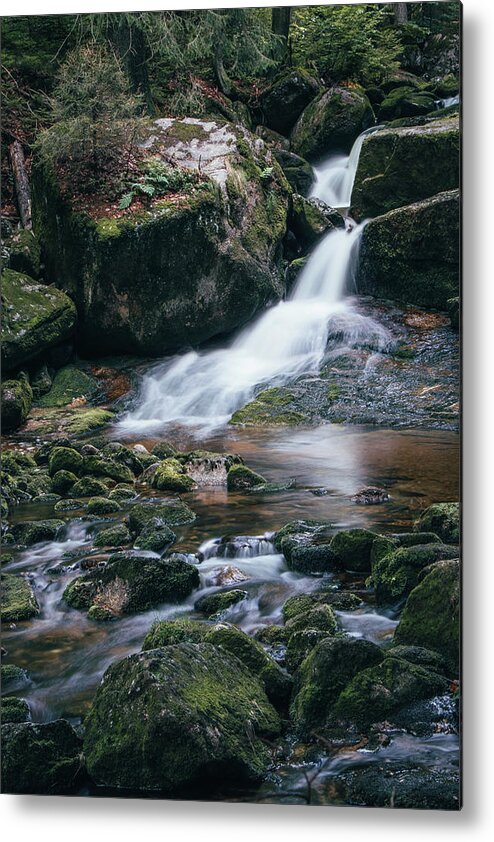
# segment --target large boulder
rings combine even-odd
[[[366,95],[358,89],[354,88],[333,87],[311,102],[305,109],[297,121],[291,135],[291,147],[295,153],[311,161],[333,152],[349,152],[354,141],[362,131],[374,124],[375,118],[371,105]]]
[[[366,137],[362,146],[352,194],[352,216],[357,219],[377,216],[395,208],[413,203],[459,186],[460,142],[458,116],[435,121],[419,126],[382,129]]]
[[[423,530],[430,530],[435,533],[446,543],[458,544],[460,539],[460,507],[458,502],[434,503],[426,509],[415,523],[415,527],[419,533]]]
[[[438,543],[432,543],[399,548],[385,556],[372,565],[372,578],[378,604],[395,603],[405,598],[418,583],[420,574],[423,569],[434,562],[454,557],[454,550],[449,546]]]
[[[76,312],[74,304],[64,292],[54,287],[37,283],[27,276],[12,270],[5,270],[2,274],[2,302],[3,318],[1,359],[4,370],[11,370],[16,368],[50,348],[62,342],[70,336],[74,328],[76,320]]]
[[[7,433],[15,430],[25,422],[31,408],[33,396],[31,386],[25,373],[21,372],[17,378],[4,381],[1,385],[1,424],[3,433]]]
[[[3,724],[1,736],[2,788],[4,793],[27,794],[43,794],[47,795],[68,794],[77,788],[82,771],[81,741],[72,727],[66,720],[60,720],[44,723],[32,723],[28,722]]]
[[[116,352],[161,355],[166,351],[196,344],[246,323],[266,303],[283,295],[282,244],[286,229],[289,189],[280,167],[263,142],[239,125],[189,118],[182,119],[157,119],[146,145],[146,155],[197,174],[198,182],[171,197],[152,200],[147,210],[131,208],[118,218],[101,215],[96,218],[76,211],[58,189],[54,176],[38,165],[33,172],[33,214],[44,249],[47,273],[74,298],[79,314],[79,340],[86,353]]]
[[[407,86],[395,88],[386,95],[380,106],[378,116],[379,121],[393,120],[397,118],[420,116],[427,114],[435,109],[435,99],[432,93]]]
[[[332,791],[336,790],[346,805],[417,810],[458,810],[461,805],[461,790],[457,770],[436,768],[432,769],[399,761],[387,761],[383,763],[378,762],[355,767],[345,771],[335,779],[330,779]]]
[[[309,248],[313,246],[328,232],[337,228],[344,228],[345,224],[344,220],[340,213],[316,198],[308,199],[295,193],[292,200],[292,208],[290,216],[290,228],[304,252]]]
[[[402,208],[391,211],[370,221],[363,231],[357,273],[358,292],[401,302],[446,310],[448,299],[458,294],[459,278],[459,236],[460,214],[459,190],[451,190]]]
[[[29,583],[24,577],[13,574],[5,573],[0,576],[0,587],[1,605],[0,616],[1,622],[15,623],[21,621],[29,619],[39,613],[39,608],[37,600]]]
[[[273,154],[283,170],[289,184],[294,192],[306,197],[309,193],[315,180],[315,173],[310,163],[303,158],[292,152],[282,149],[274,149]]]
[[[320,83],[305,70],[301,68],[295,68],[275,80],[262,94],[260,98],[260,103],[267,125],[272,129],[282,134],[287,134],[293,126],[303,110],[314,98],[320,90]]]
[[[460,651],[460,566],[458,561],[446,560],[437,563],[425,569],[423,579],[409,595],[396,630],[394,640],[398,644],[412,644],[436,650],[445,658],[452,676],[458,675]]]
[[[201,786],[219,779],[233,782],[259,779],[266,773],[271,757],[262,739],[276,737],[281,727],[279,717],[268,701],[261,683],[234,655],[208,644],[181,643],[132,655],[111,665],[105,674],[85,723],[84,750],[89,773],[96,784],[119,789],[170,793],[200,782]]]

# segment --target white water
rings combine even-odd
[[[458,105],[460,101],[460,94],[455,95],[457,96],[441,99],[435,102],[437,108],[446,108],[450,107],[454,105]]]
[[[366,130],[356,139],[349,156],[338,155],[329,157],[321,166],[315,169],[316,178],[310,196],[320,199],[330,206],[339,209],[347,209],[351,203],[351,196],[361,150],[364,141],[367,136],[377,131],[382,126],[375,126]]]
[[[387,345],[388,333],[374,321],[356,313],[344,299],[345,292],[353,285],[361,233],[365,223],[358,225],[348,220],[346,228],[333,230],[318,244],[300,275],[290,297],[260,315],[232,342],[222,349],[203,352],[192,351],[159,364],[144,377],[136,409],[125,414],[118,424],[119,434],[153,433],[171,423],[196,427],[204,436],[227,423],[233,412],[251,399],[260,388],[291,381],[299,375],[317,374],[323,362],[330,336],[337,336],[340,347],[350,347],[371,342],[378,351]],[[348,206],[362,142],[371,130],[366,130],[356,141],[348,158],[333,158],[318,171],[318,196],[324,200],[338,206]]]

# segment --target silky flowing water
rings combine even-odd
[[[385,532],[409,531],[419,513],[431,503],[458,499],[459,438],[451,432],[331,425],[307,428],[241,429],[227,426],[228,417],[262,386],[283,383],[300,372],[317,371],[323,358],[331,319],[338,318],[343,325],[344,342],[368,332],[385,347],[388,331],[372,319],[359,315],[343,296],[353,272],[362,226],[349,226],[331,233],[317,246],[290,299],[264,312],[226,348],[202,353],[191,352],[158,364],[147,373],[135,404],[112,432],[112,437],[151,447],[163,437],[183,451],[197,447],[242,455],[248,465],[274,483],[293,482],[286,490],[248,494],[227,492],[224,487],[202,488],[182,496],[197,515],[195,522],[178,528],[175,549],[197,554],[201,594],[218,590],[218,573],[232,567],[244,577],[238,586],[248,591],[248,599],[230,608],[223,616],[250,634],[263,625],[282,622],[281,608],[289,596],[317,588],[320,579],[289,571],[270,540],[272,533],[290,520],[305,518],[328,522],[337,529],[359,526]],[[17,555],[3,570],[22,573],[31,578],[41,610],[37,618],[3,630],[2,639],[9,661],[29,671],[30,682],[18,692],[28,701],[35,722],[64,717],[78,724],[86,713],[105,669],[112,661],[139,650],[154,619],[193,616],[198,590],[180,605],[160,605],[147,612],[105,624],[89,621],[82,612],[68,608],[61,598],[67,583],[80,574],[79,561],[101,553],[91,545],[95,529],[111,524],[111,515],[97,523],[84,521],[83,511],[71,513],[61,540],[37,545]],[[458,737],[441,733],[425,739],[400,733],[377,750],[360,749],[298,762],[280,759],[275,775],[257,791],[227,796],[241,799],[304,801],[308,775],[316,773],[310,803],[339,803],[328,782],[342,769],[355,764],[392,760],[421,763],[430,768],[445,768],[458,762]],[[351,634],[382,644],[392,639],[397,620],[390,611],[377,610],[363,581],[347,575],[327,574],[335,583],[354,586],[365,604],[353,612],[338,612],[339,627]],[[318,169],[315,191],[339,206],[348,205],[363,135],[348,158],[330,162]],[[359,489],[370,485],[385,488],[391,499],[377,506],[358,506],[350,499]],[[54,516],[51,507],[23,503],[14,509],[15,520],[30,520]],[[217,539],[236,537],[225,556]],[[136,487],[142,502],[154,493],[146,486]]]

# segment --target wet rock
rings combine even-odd
[[[82,456],[73,448],[61,447],[55,447],[51,452],[48,460],[49,470],[51,476],[61,470],[69,471],[77,475],[82,471],[84,460]]]
[[[28,703],[23,699],[12,696],[1,698],[1,718],[2,724],[11,723],[18,723],[30,721],[30,709]]]
[[[354,677],[363,670],[380,663],[384,657],[379,647],[368,641],[347,637],[322,639],[302,664],[297,674],[291,708],[291,715],[298,730],[307,734],[326,723],[340,694]]]
[[[352,502],[361,505],[378,505],[389,501],[390,497],[389,493],[385,489],[369,486],[359,490],[356,494],[352,496]]]
[[[130,468],[125,465],[119,463],[112,459],[97,455],[84,457],[83,470],[84,474],[99,477],[108,477],[119,483],[133,483],[134,476]]]
[[[59,470],[52,476],[52,483],[51,483],[53,492],[62,495],[71,492],[77,482],[77,476],[73,472],[66,470]]]
[[[327,632],[311,628],[292,632],[289,635],[284,655],[284,659],[286,666],[290,673],[295,674],[297,670],[300,666],[319,643],[331,636]]]
[[[451,190],[389,212],[372,220],[364,230],[359,257],[357,280],[359,292],[406,303],[445,310],[449,299],[458,293],[459,273],[459,190]]]
[[[160,461],[167,458],[171,457],[175,457],[178,453],[177,449],[173,445],[168,442],[163,441],[155,445],[152,450],[152,455],[156,457]]]
[[[88,402],[97,397],[99,390],[98,380],[75,366],[70,365],[62,368],[55,374],[50,390],[38,399],[38,405],[45,407],[60,407],[68,405],[75,401]]]
[[[354,141],[361,132],[376,121],[369,101],[363,92],[356,88],[350,89],[339,87],[333,87],[324,92],[307,106],[299,118],[291,134],[291,146],[294,152],[309,160],[314,160],[332,151],[349,152]]]
[[[239,455],[219,453],[201,450],[196,450],[188,453],[181,457],[184,469],[187,474],[196,485],[200,487],[209,486],[221,486],[227,484],[227,476],[228,472],[233,465],[243,465],[243,460]]]
[[[205,595],[199,598],[194,605],[194,609],[210,617],[224,611],[230,607],[242,601],[248,597],[248,592],[237,589]]]
[[[394,645],[385,653],[389,656],[399,658],[429,669],[440,674],[447,674],[447,665],[444,657],[435,651],[421,646],[409,645]]]
[[[344,220],[339,212],[317,199],[307,199],[295,193],[292,198],[292,209],[289,222],[290,226],[304,252],[320,240],[322,236],[331,230],[344,227]]]
[[[454,556],[454,552],[450,546],[439,543],[430,543],[432,544],[419,545],[398,548],[373,564],[372,571],[372,579],[375,589],[377,604],[395,603],[407,596],[419,582],[420,572],[429,565],[440,560],[449,559]]]
[[[278,78],[261,94],[260,103],[267,125],[272,129],[282,134],[287,134],[293,126],[303,110],[311,102],[321,89],[320,83],[305,70],[301,68],[295,68]]]
[[[346,570],[365,573],[371,570],[370,554],[374,540],[377,537],[375,533],[365,529],[352,529],[336,533],[331,542],[330,547],[333,555],[342,568]]]
[[[460,574],[459,561],[439,561],[423,571],[423,579],[409,595],[396,630],[394,640],[396,644],[416,645],[432,649],[440,653],[445,660],[452,677],[459,675],[460,638]]]
[[[1,664],[1,683],[2,693],[13,692],[17,692],[26,688],[31,682],[31,681],[26,670],[13,664]]]
[[[227,476],[227,487],[229,491],[243,491],[263,485],[266,483],[265,478],[251,470],[247,466],[235,464],[229,470]]]
[[[84,476],[77,480],[72,487],[71,492],[75,497],[91,497],[96,496],[100,497],[108,495],[108,487],[103,480],[89,476]]]
[[[64,292],[52,286],[37,283],[29,276],[7,269],[2,274],[3,329],[2,334],[2,366],[5,372],[18,367],[70,336],[75,325],[76,313],[74,304]]]
[[[162,553],[176,541],[176,535],[168,526],[159,523],[154,519],[146,525],[140,533],[135,543],[135,547],[139,549],[158,553]]]
[[[352,217],[359,219],[378,216],[398,207],[417,202],[442,192],[459,188],[459,125],[457,116],[435,121],[423,126],[382,129],[366,138],[362,146],[352,196]]]
[[[329,636],[333,635],[337,630],[337,621],[333,609],[327,604],[313,605],[307,612],[300,612],[286,621],[285,626],[289,632],[302,631],[308,629],[314,629],[318,631],[323,631]]]
[[[208,585],[226,586],[241,583],[246,581],[250,578],[238,568],[232,565],[227,565],[225,566],[219,566],[209,571],[207,582]]]
[[[457,502],[443,503],[434,504],[427,508],[421,515],[415,525],[416,531],[430,531],[436,534],[446,543],[458,544],[460,539],[460,508]]]
[[[125,484],[119,484],[108,493],[108,498],[111,500],[115,500],[120,503],[123,502],[127,502],[136,498],[136,492],[134,488],[129,485]]]
[[[142,647],[142,651],[144,651],[182,643],[201,643],[206,642],[206,637],[212,626],[203,622],[186,618],[179,618],[174,620],[159,620],[155,621],[145,638]]]
[[[17,543],[29,546],[45,541],[51,541],[56,540],[64,526],[64,521],[59,519],[46,519],[48,520],[30,521],[19,522],[12,527],[12,533]]]
[[[437,696],[430,699],[419,701],[405,707],[392,714],[392,723],[396,728],[403,729],[415,736],[427,738],[436,733],[457,734],[459,727],[458,703],[449,693],[442,696]]]
[[[145,153],[167,165],[182,167],[198,181],[185,187],[176,201],[158,196],[136,214],[132,208],[120,219],[101,217],[97,220],[78,212],[57,192],[55,182],[40,164],[33,169],[33,215],[44,250],[47,272],[77,301],[79,342],[88,352],[133,353],[158,356],[191,343],[195,345],[246,323],[262,306],[282,296],[281,247],[286,228],[289,187],[270,149],[241,125],[187,117],[183,119],[162,118],[153,122]],[[268,182],[262,175],[269,170]],[[85,294],[90,284],[91,296]]]
[[[176,458],[168,458],[161,462],[154,473],[152,480],[152,486],[157,489],[163,491],[186,492],[191,490],[195,485],[194,481],[186,472],[183,465]]]
[[[69,498],[62,500],[58,501],[54,506],[54,512],[57,514],[63,513],[80,509],[85,507],[79,500]]]
[[[286,560],[288,568],[304,574],[311,574],[332,571],[339,568],[339,561],[330,544],[312,544],[304,542],[300,542],[295,538],[287,537],[281,541],[281,548]]]
[[[308,196],[315,181],[315,173],[310,163],[303,158],[285,149],[276,149],[273,153],[281,167],[293,192],[303,196]]]
[[[394,761],[383,764],[374,764],[351,770],[338,776],[336,784],[345,803],[357,806],[437,810],[460,810],[460,786],[457,772],[448,770],[428,770],[418,766],[406,765],[402,762]]]
[[[231,425],[254,426],[289,426],[302,423],[306,418],[302,413],[293,411],[290,407],[294,397],[291,391],[282,387],[271,387],[258,394],[256,398],[234,413],[229,421]]]
[[[219,780],[237,781],[256,780],[264,776],[270,761],[269,753],[260,738],[276,737],[281,727],[278,715],[268,701],[261,683],[236,657],[209,644],[189,644],[183,643],[132,655],[115,663],[107,670],[85,723],[84,751],[90,775],[98,785],[135,790],[172,792],[199,782]]]
[[[74,791],[78,784],[82,766],[81,749],[81,741],[74,730],[67,721],[62,719],[41,724],[28,723],[6,724],[2,726],[2,788],[4,792],[20,794],[67,794]]]
[[[52,380],[47,367],[44,363],[35,373],[31,375],[30,382],[33,394],[34,402],[49,392],[52,387]]]
[[[189,523],[195,521],[195,514],[182,500],[169,500],[165,502],[142,504],[136,504],[131,507],[128,516],[128,522],[131,532],[136,535],[141,533],[145,526],[151,524],[155,525],[174,526]]]
[[[199,576],[196,567],[179,558],[171,556],[167,559],[146,558],[123,553],[118,553],[111,556],[103,569],[95,569],[71,582],[64,592],[64,600],[72,607],[89,611],[94,606],[105,610],[116,617],[146,610],[163,602],[175,603],[185,599],[199,584]]]
[[[273,542],[275,547],[278,552],[281,552],[281,545],[283,538],[290,536],[298,536],[301,538],[312,536],[317,530],[326,525],[321,523],[320,521],[302,520],[294,520],[286,524],[273,534]]]
[[[27,419],[32,403],[32,390],[27,377],[26,373],[21,373],[17,379],[13,379],[5,380],[1,385],[1,420],[2,428],[5,433],[12,432],[22,425]]]
[[[425,91],[421,91],[407,86],[393,88],[385,97],[381,103],[379,110],[378,117],[379,122],[393,120],[397,118],[418,116],[427,114],[435,109],[435,99],[433,95]]]
[[[8,268],[17,272],[29,276],[30,279],[38,279],[40,272],[41,251],[39,242],[36,236],[32,230],[24,229],[13,231],[5,240],[2,233],[2,245],[8,250]]]
[[[129,532],[126,526],[121,523],[98,532],[93,542],[95,547],[116,547],[123,546],[130,543],[131,537]]]

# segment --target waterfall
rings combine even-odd
[[[351,196],[361,150],[365,138],[383,126],[374,126],[361,133],[354,143],[349,156],[338,155],[329,157],[321,166],[315,169],[316,179],[310,195],[320,199],[334,208],[343,209],[349,208],[351,201]]]
[[[439,109],[447,108],[459,104],[460,100],[460,93],[452,97],[440,99],[435,102],[436,107]]]
[[[125,414],[117,425],[121,434],[152,433],[172,423],[196,427],[204,434],[227,423],[233,412],[251,399],[259,389],[292,381],[298,375],[317,374],[323,362],[330,337],[335,335],[343,348],[372,340],[378,350],[387,344],[387,332],[375,322],[354,312],[344,297],[345,291],[353,285],[363,222],[359,226],[347,219],[347,227],[330,231],[316,247],[299,276],[290,297],[257,316],[231,343],[221,349],[202,352],[192,351],[158,364],[144,377],[135,409]],[[357,139],[349,156],[322,167],[319,174],[320,197],[327,200],[325,184],[329,184],[341,207],[343,198],[349,206],[351,189],[363,140],[371,130],[367,130]],[[337,193],[331,174],[335,169],[346,172]]]

